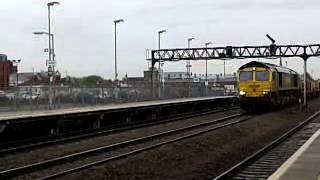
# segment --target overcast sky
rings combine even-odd
[[[97,74],[107,78],[114,78],[114,33],[113,20],[122,18],[126,21],[118,25],[118,69],[120,78],[126,73],[130,76],[143,76],[143,70],[147,69],[148,64],[145,60],[145,50],[157,48],[157,31],[161,29],[169,30],[162,37],[162,48],[178,48],[187,46],[187,38],[192,37],[197,38],[192,43],[192,47],[203,47],[205,42],[212,41],[214,46],[239,45],[268,45],[270,41],[264,36],[267,32],[276,39],[278,44],[297,44],[320,43],[320,28],[319,24],[320,10],[320,0],[314,0],[169,0],[60,0],[60,5],[52,8],[53,30],[55,36],[57,68],[63,75],[82,76]],[[47,31],[47,1],[41,0],[0,0],[0,52],[8,55],[9,59],[21,58],[20,71],[32,71],[33,67],[37,71],[46,69],[45,61],[47,56],[43,49],[47,47],[47,36],[34,36],[32,32],[42,30]],[[310,72],[316,77],[320,79],[320,58],[312,58],[308,63]],[[185,71],[185,62],[165,63],[165,71]],[[209,74],[221,73],[223,69],[223,61],[210,61],[209,66]],[[242,64],[251,60],[235,60],[227,62],[227,73],[234,72]],[[302,72],[303,61],[299,59],[286,59],[290,68]],[[196,73],[204,73],[204,62],[194,62],[192,71]],[[279,60],[267,60],[277,64]]]

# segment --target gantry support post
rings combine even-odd
[[[151,95],[152,99],[155,99],[154,86],[154,68],[157,61],[155,59],[155,51],[152,51],[151,58],[152,58],[151,63],[151,76],[150,74],[151,78]],[[160,64],[160,61],[159,62]]]
[[[307,107],[307,73],[306,75],[307,71],[307,59],[303,59],[304,61],[304,107]]]
[[[304,46],[304,52],[301,57],[302,57],[302,58],[304,61],[304,75],[303,73],[304,79],[303,77],[304,81],[304,85],[303,89],[305,90],[303,90],[304,96],[304,107],[307,108],[307,61],[310,56],[308,55],[307,54],[306,48]]]

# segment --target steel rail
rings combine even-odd
[[[192,125],[163,132],[143,137],[133,139],[122,142],[117,143],[96,148],[91,149],[84,151],[76,153],[39,162],[27,165],[6,170],[0,172],[0,177],[8,177],[20,175],[35,170],[43,169],[63,163],[69,162],[73,160],[78,160],[78,159],[102,152],[110,151],[115,149],[146,142],[154,139],[186,131],[210,125],[215,124],[239,117],[244,116],[244,114],[237,114],[217,119],[207,122],[203,123],[199,123],[195,125]],[[189,136],[184,136],[184,139],[188,137],[192,137],[196,135]],[[202,134],[209,131],[207,131],[200,133],[196,134]],[[238,123],[241,121],[238,121],[232,124]],[[210,130],[218,129],[216,127]],[[226,127],[224,125],[219,128]],[[166,143],[167,143],[176,141],[170,141]]]
[[[237,172],[246,167],[251,163],[253,162],[267,153],[285,141],[304,127],[320,115],[320,111],[318,111],[304,121],[300,123],[296,126],[275,140],[259,150],[253,154],[231,168],[220,175],[212,179],[217,180],[231,179],[235,174],[236,176]]]
[[[176,121],[197,117],[204,116],[209,114],[213,114],[240,109],[235,107],[228,109],[217,110],[201,111],[203,112],[185,114],[184,116],[180,116],[164,120],[160,120],[152,122],[148,121],[142,121],[131,124],[124,124],[122,125],[98,129],[94,131],[90,130],[91,131],[80,131],[73,133],[64,134],[60,136],[53,137],[51,136],[33,139],[23,141],[13,142],[5,144],[0,145],[0,147],[7,147],[0,149],[0,156],[4,156],[4,155],[26,150],[43,147],[60,143],[65,143],[83,139],[88,138],[104,135],[108,135],[108,134],[121,132],[129,130],[147,127],[166,123]]]
[[[44,177],[38,179],[40,180],[44,180],[53,179],[61,177],[90,168],[91,167],[95,166],[112,161],[120,159],[146,151],[154,149],[161,146],[180,141],[197,136],[216,130],[227,127],[235,125],[246,121],[252,118],[248,117],[243,119],[232,122],[208,129],[192,133],[193,134],[185,135],[180,137],[165,141],[152,145],[138,149],[122,154],[97,161],[80,166],[54,174]]]

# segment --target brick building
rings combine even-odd
[[[6,55],[4,54],[0,54],[0,89],[7,89],[9,86],[9,80],[10,74],[11,74],[13,70],[13,66],[12,62],[8,60]]]

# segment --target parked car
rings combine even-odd
[[[100,94],[94,96],[95,98],[100,99],[107,99],[111,98],[111,96],[109,92],[108,91],[104,91],[102,95],[102,93],[98,93]]]
[[[6,97],[5,96],[5,92],[0,90],[0,98]]]
[[[10,100],[13,100],[15,97],[15,93],[8,93],[4,95],[6,96],[5,97]]]
[[[22,94],[22,96],[21,97],[25,100],[31,100],[29,99],[34,100],[38,98],[40,94],[38,93],[32,93],[32,94],[29,92]]]

